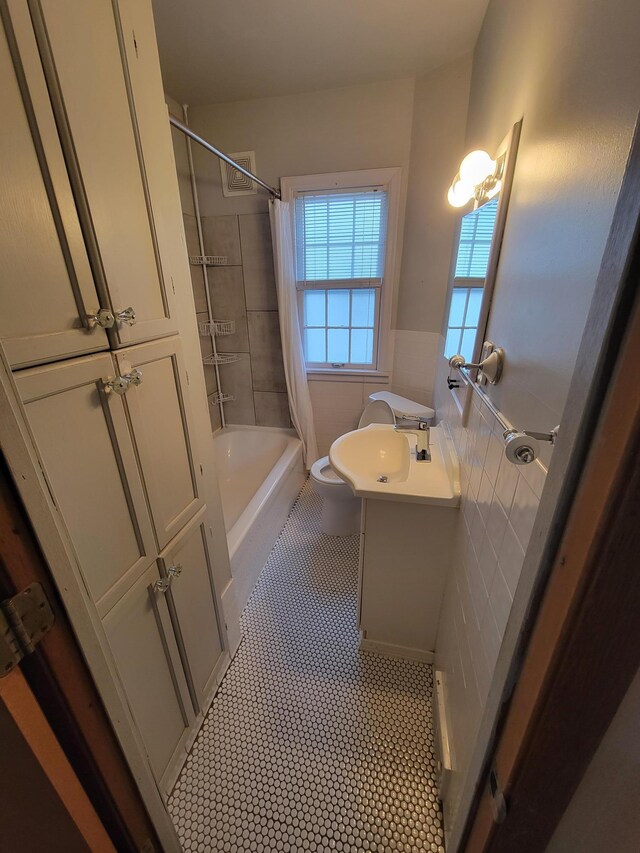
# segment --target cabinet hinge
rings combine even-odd
[[[503,823],[507,815],[507,807],[505,798],[495,765],[493,765],[490,770],[489,774],[488,785],[492,803],[492,810],[494,822],[497,824]]]
[[[7,675],[26,655],[31,654],[42,637],[53,627],[55,617],[40,583],[33,583],[12,597],[0,602],[0,677]]]

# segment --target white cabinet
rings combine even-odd
[[[164,790],[172,784],[176,761],[194,717],[164,594],[154,588],[159,576],[155,563],[115,605],[103,620],[103,626],[134,718],[137,724],[156,778]]]
[[[219,619],[212,580],[206,526],[204,513],[200,513],[159,558],[163,576],[171,578],[170,590],[168,596],[181,643],[185,667],[189,676],[194,704],[196,711],[205,709],[215,686],[223,649]]]
[[[29,425],[53,499],[69,533],[87,589],[100,614],[104,615],[123,592],[155,559],[156,547],[122,398],[116,394],[105,394],[102,383],[115,373],[111,354],[101,354],[18,372],[16,379],[18,391],[24,404]]]
[[[361,648],[412,658],[433,659],[439,617],[445,582],[452,566],[452,552],[457,514],[455,507],[376,499],[364,499],[363,532],[361,539],[359,594],[359,625],[362,635]]]
[[[114,355],[121,376],[139,369],[142,380],[139,385],[131,387],[124,398],[132,426],[159,548],[165,547],[202,505],[198,493],[195,467],[189,435],[190,410],[186,393],[187,381],[178,338],[172,337],[130,348]]]
[[[9,362],[16,367],[67,357],[108,348],[106,332],[98,326],[90,328],[86,317],[98,310],[99,304],[42,72],[38,73],[38,56],[33,34],[23,15],[17,23],[21,28],[24,61],[34,67],[29,94],[23,84],[21,90],[10,52],[6,34],[0,24],[0,112],[4,118],[0,142],[0,184],[2,191],[0,210],[0,256],[2,260],[3,280],[0,290],[0,336]],[[37,129],[29,117],[35,109],[40,117]]]
[[[108,0],[44,0],[28,5],[21,0],[7,0],[11,24],[15,33],[14,63],[20,64],[32,108],[32,126],[45,139],[54,120],[73,194],[73,198],[100,305],[95,298],[71,318],[76,325],[88,325],[87,317],[100,307],[110,310],[116,319],[108,330],[112,346],[119,347],[177,332],[173,308],[174,284],[164,266],[149,184],[137,121],[117,5]],[[61,305],[47,315],[45,309],[54,298],[47,294],[47,279],[26,276],[21,284],[33,307],[28,315],[29,328],[37,328],[36,317],[44,314],[57,334],[65,331],[70,322]],[[18,365],[60,357],[59,348],[41,353],[35,350],[23,353]],[[60,154],[43,148],[41,158],[49,170],[55,170]],[[85,340],[90,338],[95,350],[94,333],[85,332]],[[135,323],[127,311],[133,308]]]
[[[190,373],[201,369],[195,312],[176,289],[190,289],[172,152],[149,0],[0,0],[0,106],[4,121],[0,142],[0,247],[4,279],[0,292],[0,345],[11,367],[28,428],[49,493],[44,501],[63,540],[70,573],[60,588],[71,615],[85,627],[81,642],[99,684],[115,701],[114,725],[134,734],[134,764],[146,752],[145,770],[165,793],[175,779],[184,750],[228,660],[210,562],[212,507],[203,503],[205,446],[193,449],[195,434],[210,436],[203,377],[196,382],[203,396],[195,425],[189,401],[189,380],[177,332],[186,335]],[[183,568],[176,583],[166,584],[177,564]],[[86,631],[87,611],[93,634]]]

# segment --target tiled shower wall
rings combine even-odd
[[[226,257],[225,265],[208,267],[209,290],[214,319],[235,322],[235,334],[216,338],[217,352],[239,354],[237,361],[219,366],[223,392],[233,395],[235,399],[225,404],[226,423],[233,424],[290,427],[290,421],[280,339],[270,226],[268,213],[239,215],[207,216],[202,219],[205,254]],[[207,308],[204,278],[201,267],[192,266],[192,278],[198,321],[207,321]],[[212,395],[217,390],[214,366],[204,365],[213,430],[221,427],[219,407],[212,402]],[[199,254],[196,220],[191,214],[183,214],[189,255]],[[202,338],[203,357],[212,352],[212,344],[209,338]]]
[[[515,466],[504,457],[501,428],[489,409],[474,395],[467,426],[462,426],[460,414],[446,387],[448,364],[441,357],[436,377],[444,391],[437,394],[439,420],[446,422],[452,434],[460,461],[462,500],[457,529],[454,569],[448,580],[441,613],[437,643],[436,666],[445,673],[446,702],[452,752],[453,774],[445,807],[445,825],[453,825],[483,711],[546,477],[546,469],[537,461],[527,466]]]

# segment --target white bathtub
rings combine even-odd
[[[240,613],[245,606],[274,543],[306,478],[302,461],[302,445],[294,431],[274,428],[232,425],[214,433],[214,448],[235,593]]]

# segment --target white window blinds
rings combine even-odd
[[[368,188],[367,189],[329,192],[308,192],[297,195],[295,206],[296,228],[296,258],[297,278],[298,284],[362,280],[370,286],[381,284],[383,277],[387,223],[387,193],[384,189]]]
[[[470,279],[484,279],[486,275],[498,203],[499,199],[495,198],[481,207],[465,215],[462,220],[458,251],[455,272],[455,278]]]

